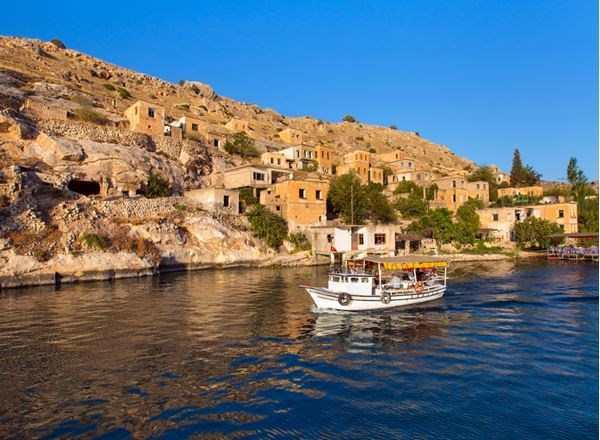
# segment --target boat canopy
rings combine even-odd
[[[386,257],[368,256],[363,260],[375,263],[382,264],[385,269],[392,270],[404,270],[415,269],[430,268],[447,267],[447,262],[443,258],[422,256],[404,256]]]

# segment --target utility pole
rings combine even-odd
[[[353,199],[353,184],[351,184],[351,223],[353,226],[354,222],[354,209],[353,204],[354,206]]]

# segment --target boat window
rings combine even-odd
[[[332,279],[333,282],[340,282],[340,277],[338,276],[333,276]]]
[[[359,278],[355,277],[351,277],[350,280],[350,282],[355,283],[359,282]]]
[[[364,277],[364,278],[361,279],[362,283],[367,283],[369,282],[369,278]]]

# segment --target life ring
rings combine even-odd
[[[351,295],[345,292],[343,292],[338,295],[338,301],[340,305],[345,306],[349,305],[352,301],[352,299]]]
[[[381,302],[384,304],[389,304],[391,301],[391,294],[388,292],[383,292],[381,296]]]
[[[416,293],[421,293],[423,292],[425,287],[423,282],[421,281],[419,281],[414,284],[414,289]]]

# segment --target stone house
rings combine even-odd
[[[431,186],[432,182],[432,175],[429,171],[421,170],[410,170],[395,168],[392,175],[387,176],[387,181],[386,186],[390,191],[394,191],[400,182],[405,181],[414,181],[418,185],[422,187],[427,187]]]
[[[69,110],[73,111],[75,107],[73,102],[60,99],[61,100],[50,100],[39,97],[28,97],[24,102],[20,109],[21,112],[38,118],[45,119],[65,120],[69,119]]]
[[[315,154],[319,172],[330,175],[333,174],[333,152],[332,148],[321,145],[317,145],[315,148]]]
[[[294,145],[298,145],[303,143],[304,139],[303,133],[297,129],[287,128],[279,132],[279,138],[284,142]]]
[[[266,152],[261,155],[261,164],[268,165],[276,167],[285,168],[289,168],[286,160],[286,156],[278,152]]]
[[[500,241],[507,241],[514,240],[514,225],[525,220],[527,217],[535,217],[558,223],[565,233],[574,233],[578,232],[577,214],[577,203],[558,203],[556,204],[532,205],[515,207],[495,208],[490,208],[477,210],[480,220],[482,229],[492,230],[491,236]]]
[[[277,183],[273,185],[266,190],[261,192],[260,197],[260,203],[264,205],[287,221],[291,230],[303,226],[326,222],[326,200],[329,187],[329,183],[326,179],[312,178],[291,178]]]
[[[285,156],[289,168],[291,169],[306,170],[312,168],[316,170],[317,166],[316,151],[315,147],[301,144],[279,150],[279,153]]]
[[[253,194],[258,197],[263,190],[279,182],[292,176],[292,171],[280,168],[265,166],[267,165],[254,165],[250,164],[224,170],[222,173],[223,178],[222,185],[227,189],[237,189],[247,187],[254,188]]]
[[[235,189],[215,188],[206,188],[183,192],[184,197],[200,203],[205,209],[212,210],[214,209],[233,214],[237,214],[240,213],[240,201],[239,190]]]
[[[129,123],[130,130],[141,133],[158,136],[164,136],[164,131],[165,111],[164,107],[149,103],[144,101],[139,100],[125,110],[124,114]]]
[[[343,162],[336,167],[336,174],[340,175],[352,172],[356,173],[364,183],[368,183],[370,178],[369,169],[371,165],[370,158],[370,153],[362,150],[356,150],[343,156]]]
[[[435,179],[432,183],[436,184],[438,188],[435,193],[434,200],[429,203],[432,208],[446,208],[454,212],[471,198],[475,199],[479,198],[486,206],[489,202],[489,184],[483,181],[477,182],[468,182],[464,176],[451,176],[446,178]]]
[[[498,188],[498,197],[516,197],[520,196],[525,197],[543,197],[543,187],[539,186],[529,186],[531,187],[509,188]]]
[[[376,167],[373,167],[369,168],[369,182],[372,182],[378,184],[383,184],[384,182],[384,173],[383,168]]]
[[[510,175],[505,173],[495,165],[491,164],[489,167],[491,171],[497,185],[504,183],[510,184]]]
[[[243,132],[248,133],[249,131],[249,124],[247,120],[242,119],[232,118],[230,121],[225,124],[225,127],[234,132]]]
[[[333,248],[337,252],[375,253],[389,255],[398,255],[407,254],[411,251],[419,248],[421,237],[404,233],[400,225],[392,224],[380,224],[376,225],[334,225],[312,226],[305,233],[310,240],[314,251],[318,253],[329,253]]]

